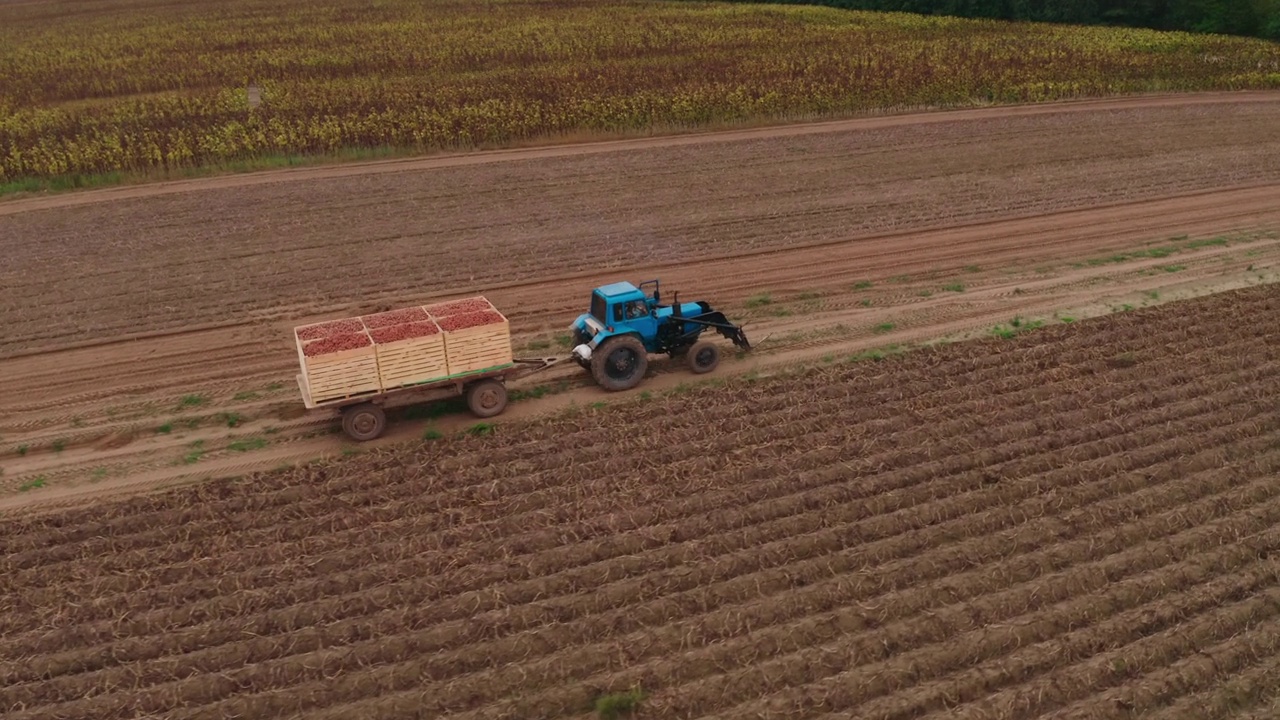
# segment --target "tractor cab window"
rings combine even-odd
[[[615,322],[621,322],[645,317],[649,314],[647,305],[644,300],[637,300],[625,303],[620,303],[615,306]]]
[[[606,302],[604,298],[598,294],[593,293],[591,304],[591,315],[597,320],[602,323],[607,323],[606,310]]]

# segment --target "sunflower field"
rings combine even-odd
[[[1013,23],[809,7],[631,0],[465,0],[215,0],[178,4],[161,0],[35,2],[0,5],[0,182],[209,167],[268,158],[322,156],[360,148],[413,152],[495,146],[575,134],[625,134],[775,119],[848,115],[887,109],[1051,100],[1136,92],[1280,87],[1280,46],[1266,41],[1142,30]]]

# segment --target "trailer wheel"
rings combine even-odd
[[[613,337],[605,342],[592,356],[592,374],[599,385],[608,391],[620,391],[632,388],[640,383],[647,369],[648,361],[647,351],[639,339],[631,335]]]
[[[720,352],[718,347],[710,341],[701,341],[693,346],[688,353],[687,359],[690,369],[696,374],[708,373],[717,367],[720,359]]]
[[[343,412],[342,426],[345,433],[354,440],[363,442],[377,438],[383,433],[386,427],[386,418],[383,409],[374,403],[362,403],[357,405],[346,408]]]
[[[470,410],[476,417],[487,418],[495,416],[504,411],[508,401],[508,395],[504,384],[494,379],[485,379],[471,385],[467,392],[467,402]]]

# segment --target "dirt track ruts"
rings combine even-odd
[[[56,488],[118,488],[210,473],[239,473],[335,451],[329,418],[300,416],[289,331],[298,322],[419,302],[446,293],[485,292],[511,317],[520,355],[559,354],[559,338],[595,283],[661,277],[668,297],[706,298],[748,324],[762,363],[780,362],[982,329],[1020,315],[1081,314],[1265,281],[1280,267],[1280,93],[1217,93],[918,114],[775,128],[235,176],[0,203],[0,247],[10,261],[0,272],[6,320],[0,352],[0,461],[10,490],[38,480]],[[569,389],[558,398],[518,404],[505,416],[515,419],[568,402],[601,400],[571,367],[537,378]],[[646,389],[671,389],[688,374],[657,361]],[[1099,258],[1171,243],[1176,254],[1113,264]],[[77,281],[54,280],[50,255],[78,271]],[[393,425],[388,442],[420,434],[422,424]],[[770,292],[774,304],[752,309],[746,300]],[[242,453],[234,443],[247,437],[267,447]],[[183,463],[194,442],[203,442],[198,463]]]

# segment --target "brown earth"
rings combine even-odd
[[[989,332],[1014,321],[1073,319],[1273,280],[1280,247],[1280,93],[1222,93],[985,109],[265,173],[0,202],[0,283],[6,322],[0,332],[0,474],[8,506],[290,464],[349,450],[329,413],[302,413],[290,329],[305,322],[483,291],[511,318],[520,356],[563,354],[564,329],[597,283],[661,278],[666,295],[707,299],[747,325],[758,352],[744,359],[729,357],[718,376],[863,351],[872,347]],[[590,385],[578,369],[566,366],[518,386],[539,397],[515,403],[499,422],[615,399]],[[397,418],[383,444],[466,427],[469,417],[416,408]],[[639,393],[674,389],[692,376],[659,360]]]
[[[42,512],[33,507],[0,521],[0,658],[0,707],[7,717],[586,718],[598,696],[642,689],[641,717],[784,718],[1124,718],[1140,716],[1227,718],[1276,706],[1280,633],[1280,417],[1280,324],[1280,285],[1266,284],[1022,333],[930,347],[878,361],[845,362],[698,387],[496,427],[496,432],[373,450],[357,457]]]

